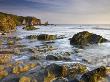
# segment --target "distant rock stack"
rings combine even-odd
[[[28,25],[26,26],[35,25],[40,25],[41,24],[41,20],[34,17],[24,17],[22,20],[22,25]]]

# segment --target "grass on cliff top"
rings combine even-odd
[[[34,30],[39,29],[33,26],[27,26],[22,28],[29,31],[30,30]]]

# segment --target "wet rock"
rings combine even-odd
[[[105,67],[102,66],[98,68],[94,70],[88,72],[82,75],[81,80],[81,82],[97,82],[106,76],[106,67]]]
[[[30,35],[25,38],[29,39],[37,39],[37,35]]]
[[[51,35],[45,34],[41,34],[39,35],[38,35],[37,39],[40,40],[54,40],[58,37],[55,35]]]
[[[57,57],[53,55],[47,55],[46,58],[46,60],[55,60],[55,61],[59,60],[58,57]]]
[[[58,38],[56,39],[61,39],[66,38],[65,35],[60,35],[56,37]]]
[[[50,74],[56,75],[54,76],[56,77],[61,77],[62,75],[62,68],[63,70],[62,66],[55,64],[52,64],[48,65],[45,69],[46,76],[48,76]]]
[[[44,82],[44,68],[40,66],[37,66],[36,68],[32,70],[25,74],[25,76],[31,77],[37,80],[37,82]]]
[[[59,77],[55,79],[51,82],[69,82],[68,79],[61,77]]]
[[[82,31],[84,32],[80,32],[74,35],[70,40],[70,44],[80,46],[84,46],[88,44],[95,44],[104,42],[108,41],[108,40],[99,35],[93,34],[94,33],[90,33],[87,31]]]
[[[19,82],[19,77],[16,75],[10,75],[0,81],[1,82]]]
[[[19,82],[39,82],[37,80],[32,77],[24,76],[20,78]]]
[[[7,45],[14,45],[15,43],[15,41],[11,39],[10,38],[7,42]]]
[[[51,55],[47,55],[46,58],[46,60],[52,60],[57,61],[64,60],[68,61],[66,60],[72,60],[68,57],[64,56],[57,56]]]
[[[67,77],[69,81],[70,80],[74,80],[75,78],[78,74],[82,74],[86,72],[87,72],[87,70],[86,66],[81,64],[76,63],[72,65],[64,65],[52,64],[48,65],[45,69],[45,80],[44,78],[45,82],[50,82],[56,78],[61,77]]]
[[[29,25],[25,27],[22,28],[28,31],[33,30],[39,29],[33,26]]]
[[[45,75],[44,82],[50,82],[57,77],[61,77],[62,75],[62,68],[63,70],[62,66],[56,64],[52,64],[50,65],[45,68]]]
[[[73,80],[68,81],[70,82],[81,82],[79,80],[75,79]]]
[[[0,54],[0,64],[5,64],[10,62],[12,58],[12,54]]]
[[[27,63],[29,64],[19,64],[13,67],[12,73],[15,74],[19,74],[25,72],[27,72],[32,69],[36,67],[36,64],[32,63]]]

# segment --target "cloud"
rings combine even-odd
[[[110,20],[109,13],[110,15],[110,0],[0,0],[0,10],[5,12],[14,13],[20,15],[33,15],[42,19],[45,21],[48,20],[52,22],[50,23],[68,23],[66,22],[75,23],[79,23],[77,22],[82,23],[80,22],[84,23],[84,20],[86,23],[86,21],[91,23],[100,22],[98,23],[105,21],[106,21],[106,22]]]

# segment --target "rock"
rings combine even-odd
[[[59,60],[58,57],[57,57],[53,55],[47,55],[46,58],[46,60],[55,60],[55,61]]]
[[[52,60],[57,61],[66,60],[67,61],[68,60],[72,60],[68,57],[64,56],[57,55],[59,56],[49,55],[47,55],[46,58],[46,60]]]
[[[81,80],[81,82],[97,82],[106,76],[106,67],[105,67],[102,66],[98,68],[94,70],[88,72],[82,75]]]
[[[39,29],[33,26],[29,25],[29,26],[24,27],[22,28],[28,31],[33,30]]]
[[[57,78],[51,82],[69,82],[68,79],[60,77]]]
[[[78,74],[82,74],[86,72],[87,72],[87,70],[86,66],[78,63],[76,63],[72,65],[64,65],[52,64],[48,65],[45,69],[45,71],[44,76],[45,74],[44,82],[52,82],[50,81],[57,79],[55,78],[63,77],[67,77],[68,79],[69,81],[69,79],[74,80],[75,78]]]
[[[0,31],[5,32],[10,32],[11,30],[15,30],[16,28],[16,23],[12,17],[10,16],[0,15]]]
[[[30,35],[25,38],[29,39],[37,39],[37,35]]]
[[[19,64],[13,67],[12,73],[15,74],[19,74],[25,72],[27,72],[37,66],[35,65],[37,64],[31,63],[27,64],[20,64],[19,66]]]
[[[44,82],[44,68],[40,66],[39,66],[34,69],[25,74],[25,76],[32,77],[32,78],[37,80],[37,82]]]
[[[25,38],[29,39],[33,39],[44,40],[48,40],[46,41],[50,40],[54,40],[58,37],[55,35],[51,35],[45,34],[42,34],[38,35],[30,35]]]
[[[44,82],[50,82],[57,77],[61,77],[63,75],[62,72],[63,69],[62,66],[56,64],[52,64],[48,66],[45,68],[45,75]]]
[[[56,75],[54,76],[56,77],[61,77],[62,75],[62,70],[63,70],[62,66],[55,64],[52,64],[48,65],[45,69],[46,76],[48,76],[50,74]]]
[[[84,46],[88,44],[95,44],[104,42],[108,41],[108,40],[99,35],[93,34],[94,33],[90,33],[87,31],[82,31],[84,32],[80,32],[74,35],[70,40],[70,44],[80,46]]]
[[[12,58],[12,54],[0,54],[0,64],[5,64],[10,62]]]
[[[65,35],[60,35],[56,37],[58,38],[56,39],[61,39],[66,38]]]
[[[1,82],[19,82],[19,77],[16,75],[10,75],[5,78],[1,80],[3,81],[0,81]]]
[[[24,76],[20,78],[19,82],[37,82],[37,80],[31,77],[25,76]]]
[[[36,39],[41,40],[54,40],[58,37],[55,35],[51,35],[45,34],[41,34],[37,36],[39,37]]]
[[[70,81],[68,82],[81,82],[79,80],[75,79]]]
[[[15,44],[14,40],[8,40],[7,45],[14,45]]]

